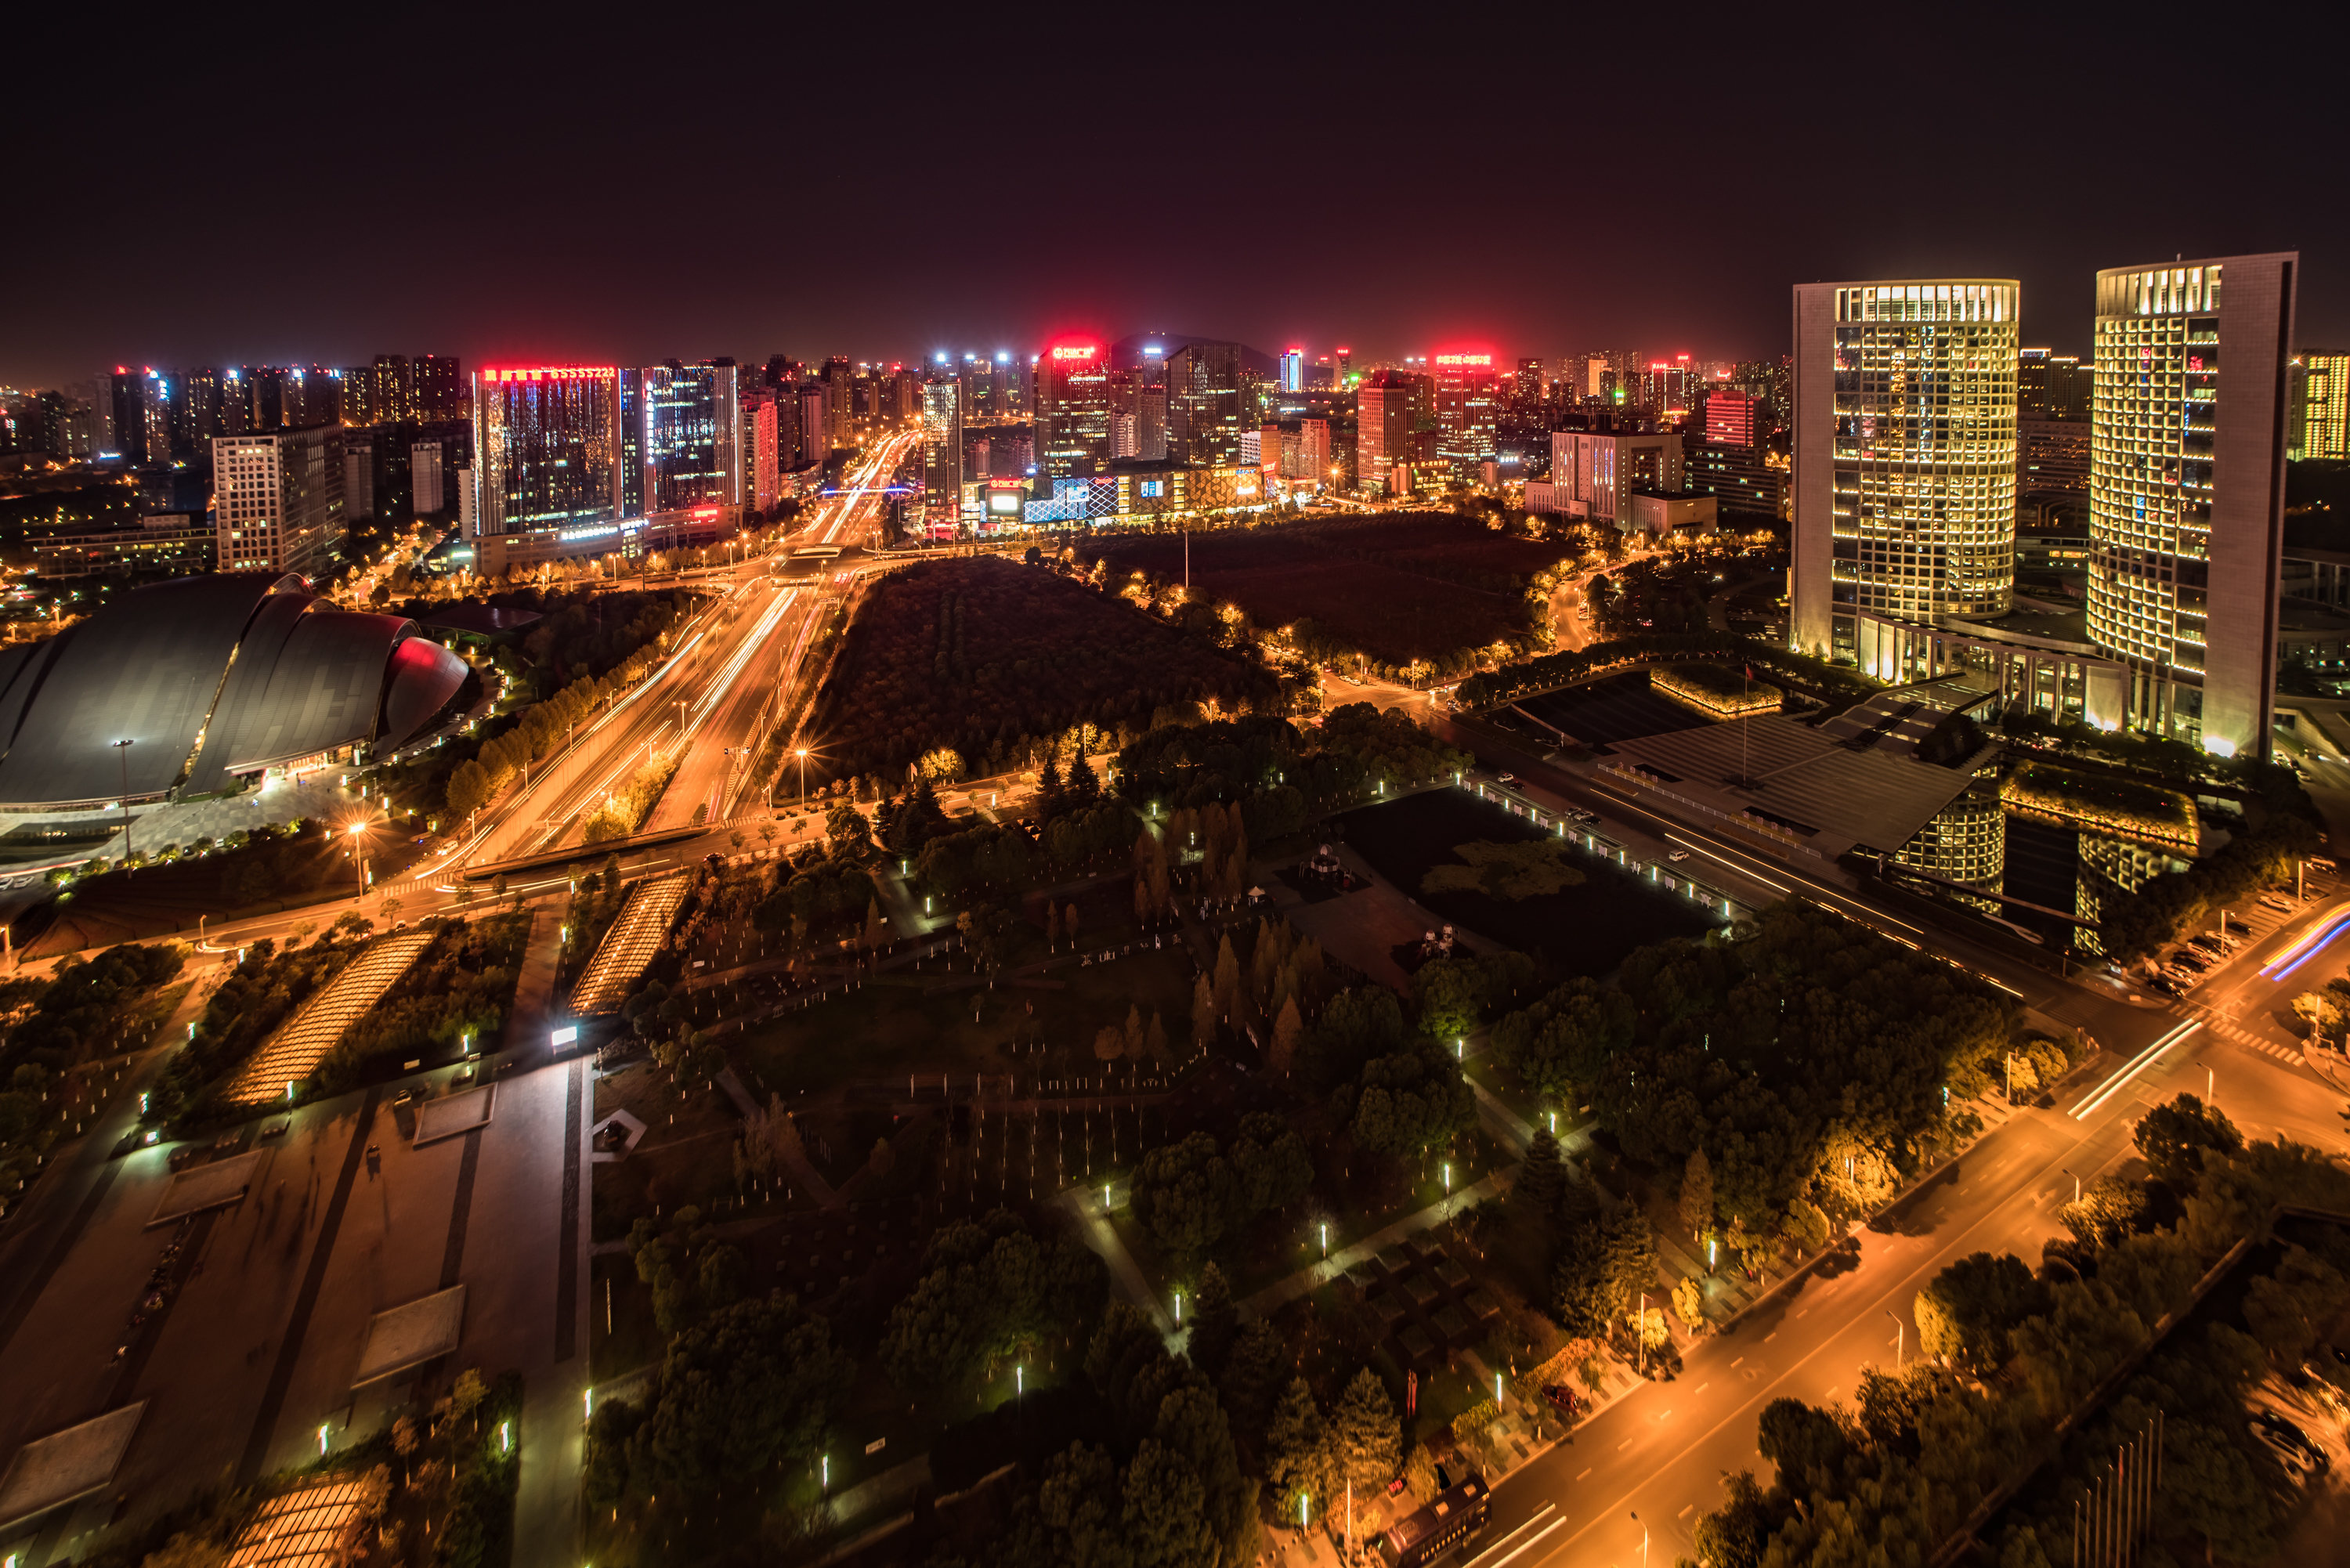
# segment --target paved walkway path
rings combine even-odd
[[[1266,1315],[1409,1237],[1444,1222],[1463,1209],[1503,1193],[1514,1181],[1514,1171],[1498,1169],[1475,1184],[1463,1189],[1435,1204],[1409,1214],[1243,1300],[1240,1305],[1258,1315]]]
[[[1093,1189],[1080,1186],[1064,1192],[1059,1199],[1078,1221],[1089,1244],[1106,1262],[1117,1284],[1128,1300],[1146,1313],[1163,1336],[1172,1337],[1178,1332],[1166,1305],[1159,1301],[1134,1259],[1097,1204],[1092,1203]]]

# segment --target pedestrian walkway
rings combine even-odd
[[[2176,1016],[2201,1020],[2210,1031],[2237,1044],[2296,1066],[2307,1065],[2307,1059],[2302,1052],[2263,1038],[2230,1018],[2202,1003],[2184,1003],[2169,1009]]]
[[[1159,1301],[1100,1206],[1091,1201],[1093,1189],[1084,1185],[1061,1193],[1060,1201],[1078,1221],[1088,1243],[1103,1258],[1121,1293],[1149,1316],[1161,1335],[1171,1339],[1178,1330],[1166,1308]]]

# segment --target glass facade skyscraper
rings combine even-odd
[[[2090,546],[2086,596],[2089,639],[2130,671],[2123,711],[2091,715],[2095,721],[2164,734],[2220,753],[2265,753],[2272,706],[2282,508],[2286,387],[2298,255],[2277,254],[2105,270],[2096,275],[2094,398],[2090,425]]]
[[[1050,345],[1037,361],[1035,390],[1040,467],[1048,479],[1090,475],[1106,469],[1112,454],[1109,364],[1106,347],[1097,340],[1065,339]]]
[[[2016,482],[2019,286],[2011,279],[1935,279],[1800,286],[1794,290],[1794,537],[1790,637],[1797,650],[1859,664],[1884,679],[1909,677],[1863,628],[1888,620],[1931,627],[1942,618],[2001,616],[2012,607]]]
[[[608,521],[618,513],[617,370],[610,366],[484,369],[473,378],[478,535],[494,535]]]
[[[642,470],[637,507],[622,506],[624,517],[717,504],[740,504],[743,493],[738,371],[731,358],[689,365],[673,360],[628,374],[636,408],[633,422],[641,428],[630,432]]]

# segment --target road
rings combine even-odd
[[[1613,573],[1641,561],[1656,558],[1665,553],[1658,550],[1640,550],[1594,566],[1559,583],[1553,590],[1550,606],[1555,649],[1561,651],[1579,650],[1595,639],[1588,620],[1587,587],[1594,577]]]
[[[775,556],[760,556],[711,580],[723,588],[716,601],[678,633],[675,651],[638,687],[591,721],[538,776],[495,806],[462,852],[465,864],[479,867],[580,846],[588,819],[655,757],[678,756],[677,770],[647,827],[659,829],[726,821],[733,814],[766,729],[788,706],[777,697],[801,674],[798,665],[820,621],[831,584],[784,581],[774,575]],[[850,474],[848,493],[821,504],[809,523],[785,539],[785,550],[861,544],[878,517],[880,497],[868,492],[894,469],[916,438],[908,433],[887,440]]]

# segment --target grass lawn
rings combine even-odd
[[[1446,919],[1547,961],[1566,974],[1598,975],[1613,971],[1630,951],[1670,938],[1697,936],[1719,922],[1686,898],[1657,888],[1628,870],[1577,849],[1568,860],[1584,877],[1580,883],[1555,892],[1508,900],[1475,891],[1427,891],[1421,882],[1430,867],[1457,863],[1452,846],[1481,842],[1513,844],[1549,836],[1528,822],[1460,789],[1419,792],[1388,803],[1358,808],[1338,817],[1347,841],[1383,876]]]

